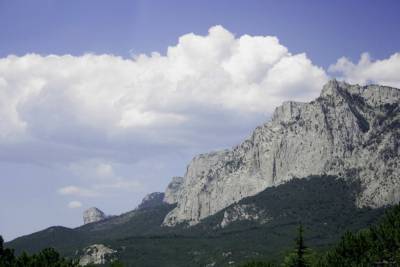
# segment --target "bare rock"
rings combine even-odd
[[[144,197],[141,203],[138,207],[140,209],[144,209],[151,208],[159,206],[163,204],[164,196],[166,194],[159,192],[155,192],[149,194]]]
[[[172,180],[168,186],[165,191],[164,202],[168,203],[169,204],[174,204],[178,202],[179,196],[182,188],[183,182],[183,177],[173,177]]]
[[[168,197],[168,201],[177,203],[177,207],[168,214],[164,220],[164,225],[171,226],[184,222],[195,225],[202,219],[219,211],[245,197],[257,194],[269,187],[281,184],[295,177],[303,177],[326,174],[351,179],[358,179],[363,187],[356,202],[360,206],[378,207],[390,204],[397,203],[400,199],[400,89],[376,85],[358,86],[332,80],[323,87],[320,97],[308,103],[286,102],[275,110],[272,120],[255,129],[251,136],[239,145],[231,149],[196,156],[189,164],[185,175],[177,190],[173,190],[172,197]]]
[[[266,215],[264,210],[262,210],[258,209],[255,205],[235,204],[235,205],[225,210],[223,218],[220,224],[220,227],[223,228],[234,222],[239,221],[257,221],[261,224],[263,224],[271,220],[273,218],[271,218]]]
[[[109,263],[115,260],[115,254],[117,251],[110,248],[102,244],[95,244],[90,246],[83,249],[83,254],[80,258],[79,263],[79,265],[84,266],[90,264],[104,264]]]
[[[103,220],[108,217],[102,211],[95,207],[92,207],[84,211],[83,216],[84,224],[86,224],[96,222]]]

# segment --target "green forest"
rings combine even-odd
[[[291,267],[330,267],[343,266],[354,267],[377,266],[400,266],[400,205],[396,205],[388,210],[382,219],[378,224],[354,233],[350,232],[346,232],[335,246],[327,251],[318,253],[307,247],[304,241],[304,233],[302,225],[299,226],[298,235],[295,240],[293,250],[283,259],[281,263],[265,262],[256,261],[247,263],[240,267],[270,267],[274,266]]]
[[[305,243],[304,238],[307,234],[300,223],[298,228],[297,235],[294,239],[292,250],[279,262],[274,262],[252,261],[243,264],[239,267],[270,267],[274,266],[291,267],[298,267],[349,266],[359,267],[366,266],[399,266],[400,262],[400,205],[397,205],[387,210],[380,222],[374,225],[355,233],[347,232],[342,236],[338,243],[326,251],[315,251]],[[4,248],[3,238],[0,236],[0,267],[39,267],[43,266],[50,267],[63,267],[78,266],[77,262],[73,260],[61,257],[59,253],[52,248],[47,248],[35,254],[29,255],[23,252],[20,256],[16,256],[13,249],[8,248]],[[110,264],[111,267],[124,266],[122,262],[117,261]],[[191,266],[189,261],[186,266]]]

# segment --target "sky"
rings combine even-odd
[[[0,233],[8,240],[55,225],[74,227],[82,224],[82,211],[94,205],[108,214],[118,214],[134,209],[146,194],[156,191],[163,191],[173,176],[183,176],[187,165],[196,154],[232,147],[247,137],[256,126],[268,121],[275,108],[285,100],[309,101],[318,96],[323,84],[333,78],[361,84],[376,83],[400,88],[400,31],[400,1],[223,1],[109,1],[93,0],[37,1],[0,0]]]

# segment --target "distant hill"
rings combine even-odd
[[[361,186],[356,182],[351,182],[331,176],[315,177],[303,179],[294,179],[280,186],[268,188],[255,196],[245,198],[191,227],[181,224],[174,227],[161,227],[164,216],[176,206],[166,203],[136,210],[98,222],[89,224],[73,229],[62,227],[52,227],[42,231],[15,239],[5,246],[15,248],[18,254],[24,250],[36,252],[46,247],[54,247],[65,256],[74,257],[79,250],[96,243],[104,244],[118,251],[118,258],[129,266],[189,266],[205,266],[209,264],[216,266],[228,266],[229,262],[236,263],[252,259],[279,259],[292,245],[299,222],[304,225],[306,241],[309,246],[322,250],[337,241],[346,230],[355,231],[374,223],[381,217],[384,209],[358,208],[354,203]]]

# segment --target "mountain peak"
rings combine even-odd
[[[104,212],[99,209],[95,207],[92,207],[84,211],[83,216],[84,224],[86,224],[96,222],[103,220],[107,217]]]
[[[142,201],[140,205],[139,203],[138,209],[152,208],[155,207],[162,205],[163,203],[164,196],[165,194],[161,192],[154,192],[145,196]]]
[[[181,222],[196,223],[245,197],[255,195],[266,188],[284,183],[296,177],[307,177],[313,175],[331,175],[361,181],[362,189],[356,202],[360,206],[379,207],[398,202],[400,198],[400,167],[399,143],[400,137],[400,89],[377,85],[359,86],[336,80],[332,80],[323,86],[320,97],[308,103],[289,101],[276,108],[272,120],[255,129],[248,139],[232,149],[204,154],[193,158],[181,183],[176,186],[173,202],[177,203],[176,208],[169,213],[164,221],[164,225],[174,225]]]
[[[164,202],[169,204],[173,204],[177,203],[179,197],[180,191],[182,188],[183,183],[184,181],[183,177],[181,177],[175,176],[177,177],[173,177],[172,180],[167,187],[165,191]]]
[[[335,96],[336,96],[340,95],[339,91],[342,90],[347,90],[350,86],[351,85],[345,82],[336,80],[337,79],[333,79],[329,81],[323,86],[320,96],[322,97]]]

